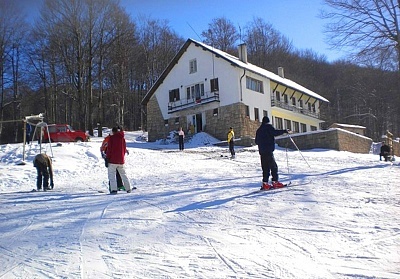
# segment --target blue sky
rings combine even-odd
[[[135,21],[140,14],[155,19],[168,20],[170,27],[181,36],[186,39],[191,38],[196,40],[200,40],[201,33],[208,28],[208,24],[215,18],[221,17],[225,17],[234,23],[238,27],[244,28],[247,23],[252,21],[254,17],[259,17],[272,24],[275,29],[292,41],[294,47],[298,49],[311,49],[319,54],[325,55],[329,62],[341,58],[345,54],[334,50],[330,50],[328,44],[324,43],[325,36],[323,32],[323,26],[328,22],[319,18],[318,16],[321,9],[327,9],[322,0],[203,0],[120,0],[121,4]],[[42,0],[16,0],[30,13],[38,9]]]
[[[343,55],[337,51],[329,50],[329,46],[324,41],[325,36],[323,32],[323,27],[327,22],[318,17],[320,9],[327,9],[322,0],[244,0],[155,0],[120,0],[122,5],[134,20],[138,15],[145,15],[155,19],[164,19],[168,20],[171,27],[174,30],[185,39],[190,38],[198,40],[201,32],[207,29],[213,18],[225,17],[242,28],[255,17],[262,18],[289,39],[297,49],[311,49],[320,54],[326,55],[329,62],[339,58]]]

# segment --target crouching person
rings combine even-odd
[[[43,190],[45,191],[50,190],[54,188],[53,177],[52,163],[51,159],[48,155],[44,154],[37,154],[33,160],[33,164],[37,171],[37,189],[38,191],[42,189],[42,184],[43,186]],[[50,186],[49,183],[49,178],[50,180]]]
[[[385,161],[389,161],[390,157],[390,147],[384,142],[383,141],[380,149],[380,161],[382,161],[382,157],[384,157]]]

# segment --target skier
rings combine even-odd
[[[382,155],[385,159],[385,161],[388,161],[389,160],[390,148],[383,140],[380,150],[380,161],[382,161]]]
[[[273,153],[275,149],[275,137],[289,132],[288,130],[280,130],[276,129],[271,125],[268,116],[263,116],[262,123],[256,132],[255,142],[258,146],[261,161],[261,165],[263,172],[263,182],[262,186],[260,190],[269,190],[271,187],[276,188],[281,188],[285,185],[279,182],[278,169]],[[268,183],[270,173],[272,177],[272,186]]]
[[[104,158],[106,168],[108,168],[108,160],[106,156],[106,153],[108,145],[109,140],[112,133],[112,132],[107,136],[105,137],[100,148],[100,150],[103,160]],[[118,190],[125,190],[121,177],[117,169],[116,173],[117,185]],[[110,187],[110,180],[109,182],[109,189]]]
[[[230,129],[228,133],[227,134],[227,141],[229,145],[229,150],[231,154],[231,158],[233,159],[235,158],[234,141],[234,132],[232,127],[230,127]]]
[[[37,170],[37,189],[38,191],[42,189],[42,181],[43,183],[43,190],[45,191],[50,190],[54,188],[53,177],[52,163],[51,159],[48,155],[44,154],[39,154],[37,155],[36,155],[33,161],[33,165]],[[50,179],[50,188],[49,185],[49,177]]]
[[[127,176],[124,168],[125,158],[125,153],[130,154],[126,148],[126,142],[124,137],[124,133],[121,127],[117,125],[117,127],[112,128],[112,134],[109,139],[107,148],[106,153],[106,157],[108,161],[108,176],[110,183],[110,194],[117,194],[117,185],[116,172],[118,171],[121,176],[124,185],[127,193],[131,193],[131,186],[129,180]]]

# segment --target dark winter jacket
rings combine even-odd
[[[123,131],[119,131],[110,136],[106,152],[106,156],[108,160],[109,163],[114,164],[124,164],[125,162],[124,157],[125,159],[125,153],[127,152],[126,147],[126,142],[124,137],[124,133]]]
[[[272,152],[275,150],[275,136],[278,136],[288,132],[286,131],[288,130],[280,130],[276,129],[270,124],[262,123],[260,127],[257,129],[256,134],[255,142],[258,146],[259,152],[259,154],[263,154],[267,153]]]

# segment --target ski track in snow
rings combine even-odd
[[[107,190],[107,170],[100,155],[98,142],[88,143],[68,143],[54,147],[55,191],[23,193],[35,187],[35,175],[31,162],[38,151],[37,146],[28,147],[27,165],[20,167],[18,179],[0,174],[3,192],[0,196],[0,230],[2,234],[0,241],[0,278],[88,278],[400,278],[400,253],[400,233],[398,216],[400,191],[393,182],[400,178],[397,166],[377,162],[375,158],[348,153],[325,151],[302,152],[311,169],[297,151],[276,150],[276,156],[282,181],[292,181],[293,187],[268,192],[257,192],[261,184],[261,169],[256,149],[237,148],[237,159],[229,160],[227,148],[188,148],[185,152],[136,148],[130,143],[130,154],[127,158],[127,176],[138,189],[129,194],[122,192],[115,196],[100,193],[96,190]],[[6,145],[0,148],[6,155],[1,157],[1,163],[12,169],[10,163],[20,158],[21,147]],[[336,157],[330,157],[325,153],[334,153]],[[379,184],[374,176],[379,172]]]

